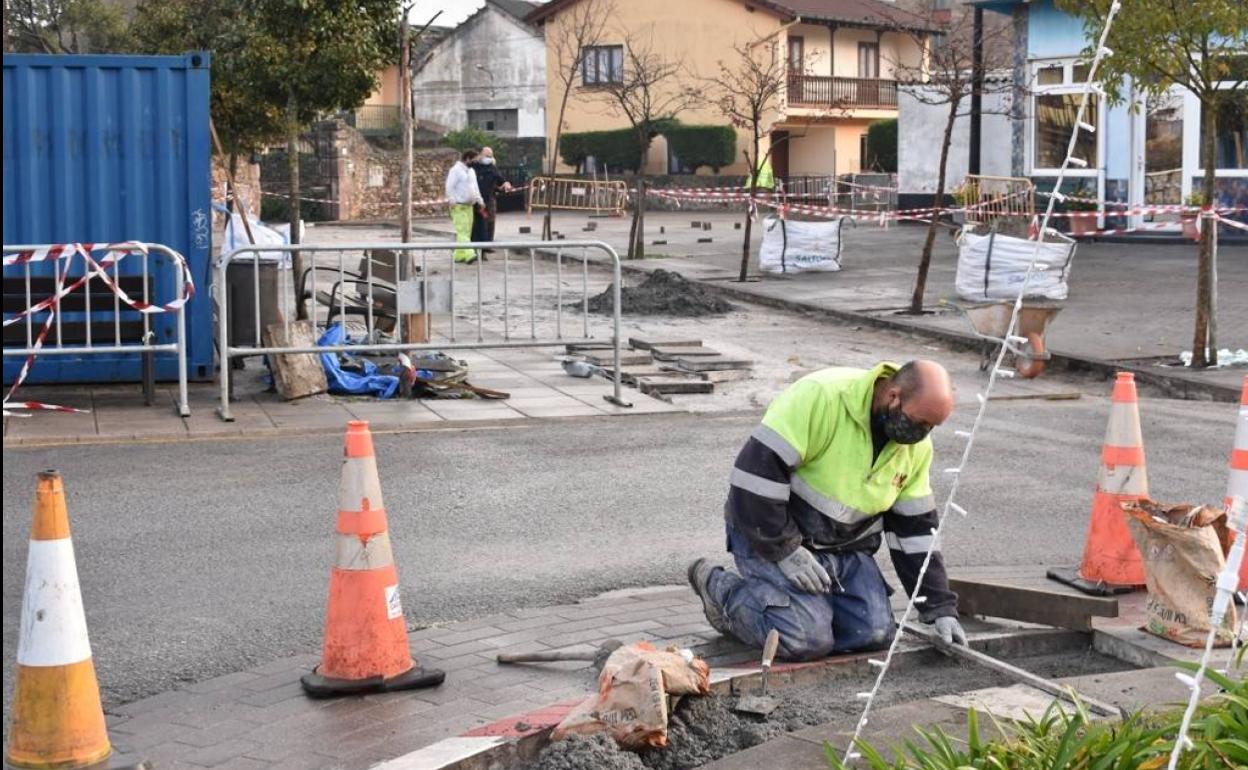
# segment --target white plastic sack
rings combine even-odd
[[[249,218],[251,234],[256,245],[274,245],[289,244],[290,223],[271,226],[265,224],[254,218]],[[221,255],[226,254],[236,248],[249,245],[247,231],[243,224],[241,213],[235,212],[230,217],[226,224],[222,241]],[[289,266],[291,256],[290,252],[276,251],[261,251],[259,257],[261,262],[280,262],[285,266]],[[239,255],[239,260],[252,260],[252,251]]]
[[[1036,249],[1036,242],[1021,238],[1002,235],[978,235],[964,231],[959,242],[959,255],[955,282],[957,294],[961,299],[973,301],[988,300],[1011,300],[1017,297]],[[1055,242],[1042,244],[1040,255],[1027,287],[1026,297],[1059,300],[1067,299],[1070,263],[1073,258],[1075,244]]]
[[[765,218],[763,224],[764,233],[760,250],[760,267],[762,271],[772,273],[830,272],[840,271],[840,238],[841,220],[822,222],[803,222],[783,220],[773,215]]]

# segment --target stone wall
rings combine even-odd
[[[317,122],[307,136],[300,162],[300,183],[305,219],[311,221],[397,220],[399,215],[399,184],[402,162],[401,151],[381,149],[369,143],[361,133],[339,119]],[[415,150],[413,161],[413,200],[418,202],[443,199],[446,174],[457,158],[456,151],[445,148]],[[265,189],[274,192],[284,191],[289,184],[285,151],[267,153],[262,164],[261,176]],[[430,210],[417,208],[418,215]]]
[[[261,208],[260,165],[251,163],[246,156],[237,159],[235,171],[235,182],[240,205],[245,205],[251,216],[259,218]],[[212,198],[214,202],[222,202],[226,200],[228,172],[228,159],[213,155],[212,167]],[[225,217],[213,210],[213,227],[223,227]]]

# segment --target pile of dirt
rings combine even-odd
[[[670,716],[668,747],[637,754],[622,750],[607,736],[575,737],[545,747],[527,770],[689,770],[763,743],[782,734],[834,721],[852,727],[864,704],[853,695],[872,686],[873,676],[858,675],[776,692],[781,705],[766,718],[735,712],[736,696],[683,697]],[[999,673],[952,658],[919,668],[894,672],[885,681],[874,705],[878,708],[937,695],[1013,684],[1013,680]],[[1044,676],[1071,676],[1122,670],[1128,667],[1120,661],[1093,652],[1067,653],[1020,658],[1012,662]]]
[[[644,281],[636,286],[625,286],[621,290],[622,314],[698,317],[725,314],[736,309],[734,305],[719,297],[702,285],[692,282],[675,272],[659,269],[648,275]],[[599,314],[611,314],[613,310],[613,295],[614,283],[603,292],[591,298],[588,303],[590,311]]]

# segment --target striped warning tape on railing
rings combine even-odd
[[[106,271],[119,264],[124,257],[131,253],[150,254],[147,245],[139,241],[108,244],[79,243],[61,244],[4,255],[3,266],[7,267],[52,261],[67,260],[64,269],[57,269],[53,295],[3,320],[3,326],[7,327],[36,313],[49,311],[18,374],[4,397],[3,416],[13,416],[9,409],[19,409],[84,413],[88,410],[30,401],[20,402],[9,401],[13,394],[25,380],[55,321],[62,299],[97,277],[125,304],[140,313],[151,314],[175,311],[183,307],[195,294],[194,280],[183,256],[176,252],[168,251],[172,258],[180,267],[184,277],[183,296],[161,305],[131,298]],[[69,263],[77,254],[83,257],[85,269],[83,275],[68,285]],[[105,255],[98,261],[91,256],[92,251],[105,250]]]

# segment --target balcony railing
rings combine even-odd
[[[788,104],[795,106],[897,109],[897,82],[893,80],[818,76],[790,73],[788,80]]]

